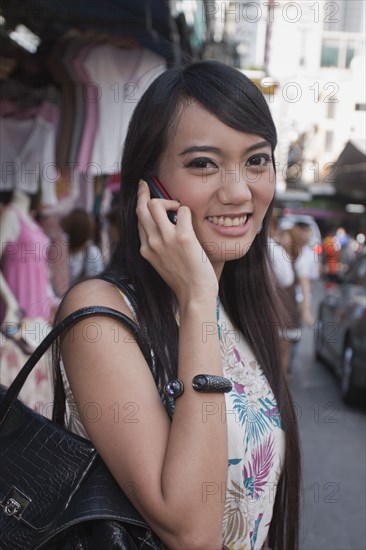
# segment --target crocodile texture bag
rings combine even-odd
[[[72,433],[65,428],[33,411],[17,399],[20,391],[31,371],[51,344],[61,333],[81,319],[93,315],[110,316],[122,323],[134,336],[151,368],[151,353],[137,325],[128,317],[116,310],[100,306],[81,308],[56,325],[31,356],[8,389],[1,387],[0,400],[0,550],[29,550],[34,549],[65,550],[161,550],[165,548],[117,484],[90,441]]]

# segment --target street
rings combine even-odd
[[[366,512],[366,460],[365,456],[366,440],[366,410],[361,407],[349,407],[342,402],[337,381],[331,371],[314,357],[314,331],[305,327],[299,346],[290,377],[298,417],[303,461],[302,502],[300,546],[301,550],[366,550],[365,522]],[[316,282],[314,290],[314,314],[322,291],[323,282]]]

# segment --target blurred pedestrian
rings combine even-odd
[[[87,278],[94,277],[103,271],[104,267],[104,263],[101,250],[94,242],[94,234],[95,224],[91,215],[86,211],[80,208],[76,208],[72,212],[62,219],[61,226],[68,237],[69,255],[69,268],[71,284],[74,284]]]
[[[293,265],[296,278],[296,298],[300,312],[302,323],[309,326],[314,325],[314,317],[312,311],[312,282],[316,279],[319,268],[316,263],[315,253],[309,246],[311,235],[311,227],[308,223],[301,221],[295,221],[290,229],[283,234],[282,239],[282,243],[286,250],[287,254],[291,260]]]
[[[271,222],[269,244],[269,258],[275,275],[279,298],[283,305],[283,316],[282,323],[279,329],[280,338],[281,360],[282,366],[285,373],[289,373],[292,354],[292,344],[300,339],[301,331],[301,325],[298,304],[296,298],[296,281],[293,263],[281,241],[285,242],[290,240],[290,233],[286,240],[285,233],[280,231],[277,217],[273,216]]]

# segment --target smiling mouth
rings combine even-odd
[[[242,216],[233,218],[231,217],[227,217],[223,216],[217,217],[216,216],[210,217],[212,216],[207,217],[208,221],[214,224],[215,225],[229,227],[235,227],[245,225],[249,218],[249,214],[247,214]]]

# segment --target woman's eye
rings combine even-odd
[[[196,158],[191,161],[186,165],[187,167],[196,168],[203,170],[217,168],[216,164],[211,160],[207,158]]]
[[[265,153],[260,153],[250,157],[247,162],[246,165],[251,166],[264,166],[268,164],[272,161],[272,158],[269,154]]]

